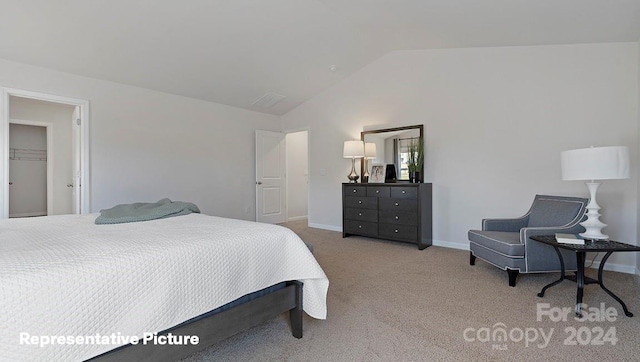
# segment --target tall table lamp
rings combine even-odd
[[[355,170],[355,159],[364,157],[364,145],[363,141],[359,140],[355,140],[351,141],[344,141],[343,156],[345,158],[352,158],[352,168],[351,173],[347,176],[351,183],[356,183],[359,177]]]
[[[590,192],[590,200],[587,206],[587,219],[580,224],[587,230],[579,235],[586,239],[599,240],[607,240],[609,237],[600,231],[607,225],[599,220],[600,212],[599,214],[600,207],[596,201],[596,193],[600,183],[595,180],[626,179],[630,177],[630,172],[629,149],[625,146],[615,146],[611,147],[594,147],[564,151],[561,154],[562,180],[580,180],[587,181],[586,184]]]
[[[368,182],[369,176],[370,176],[368,171],[369,169],[368,164],[368,160],[374,159],[377,157],[376,150],[376,144],[374,143],[365,143],[364,146],[364,172],[362,176],[362,182]]]

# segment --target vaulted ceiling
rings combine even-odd
[[[406,49],[532,45],[631,41],[640,41],[640,0],[181,0],[0,0],[0,58],[36,65],[85,76],[118,82],[277,115],[283,114],[388,52]],[[252,104],[266,93],[286,96],[270,108]],[[278,100],[276,96],[265,100]]]

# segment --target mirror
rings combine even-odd
[[[424,140],[423,133],[423,125],[409,126],[365,131],[361,132],[361,138],[365,143],[374,143],[376,149],[375,156],[361,163],[361,175],[363,175],[362,182],[373,182],[373,179],[366,180],[364,176],[371,175],[373,166],[395,165],[396,180],[400,182],[410,182],[408,163],[408,149],[412,142],[416,142],[420,140]],[[424,176],[424,164],[418,170],[419,174]],[[388,176],[389,171],[387,167],[386,172]]]

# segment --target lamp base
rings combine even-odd
[[[609,236],[602,233],[601,230],[608,225],[599,220],[600,212],[599,214],[600,207],[596,201],[596,193],[600,183],[592,182],[587,182],[586,184],[590,192],[590,200],[588,205],[586,206],[587,210],[587,220],[580,223],[587,230],[583,233],[578,234],[585,239],[600,240],[608,240]]]
[[[358,178],[359,180],[359,175],[356,173],[355,168],[355,158],[352,158],[352,168],[351,172],[348,176],[349,182],[352,183],[357,183]]]

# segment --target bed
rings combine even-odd
[[[31,360],[56,361],[140,359],[144,357],[150,360],[174,360],[226,337],[289,310],[294,337],[302,337],[302,310],[314,318],[325,319],[328,279],[307,247],[291,230],[279,226],[194,214],[145,222],[109,225],[94,225],[96,214],[1,220],[0,224],[0,360]],[[178,340],[177,335],[199,336],[199,341]],[[173,344],[167,344],[167,339],[151,337],[174,335]]]

